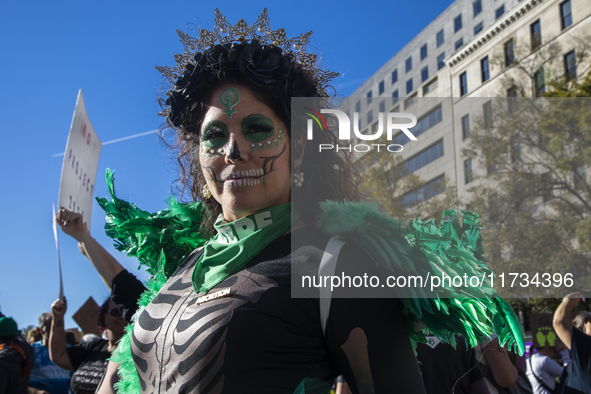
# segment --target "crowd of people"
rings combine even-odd
[[[336,275],[375,271],[378,276],[407,266],[424,269],[465,258],[459,266],[480,269],[477,236],[468,242],[450,242],[462,231],[477,231],[465,220],[463,226],[449,220],[454,232],[429,233],[429,243],[437,236],[460,251],[442,247],[435,251],[420,243],[420,225],[410,230],[363,201],[351,155],[340,151],[321,152],[305,139],[305,129],[292,128],[292,97],[321,98],[327,94],[332,74],[319,69],[305,50],[309,34],[287,41],[281,31],[270,31],[265,11],[251,29],[231,27],[216,10],[216,31],[196,39],[180,33],[186,52],[173,68],[160,68],[173,86],[160,101],[180,167],[180,181],[195,203],[176,205],[152,215],[116,198],[111,184],[113,203],[102,202],[109,216],[109,234],[147,266],[152,277],[145,287],[92,237],[80,214],[61,208],[54,219],[65,233],[77,240],[81,252],[90,260],[112,294],[101,307],[96,324],[104,329],[103,337],[68,346],[63,320],[68,308],[66,299],[54,301],[50,313],[42,313],[38,329],[30,333],[32,347],[21,337],[12,318],[0,317],[0,394],[33,392],[86,394],[123,393],[329,393],[334,385],[337,393],[530,393],[552,393],[563,367],[551,364],[552,350],[540,349],[530,358],[527,376],[511,348],[523,353],[523,331],[514,313],[501,298],[389,298],[376,291],[373,298],[342,297],[343,293],[324,293],[322,297],[292,297],[293,272],[315,275],[328,271]],[[588,314],[573,326],[571,313],[581,300],[577,293],[566,298],[555,313],[555,330],[570,352],[569,371],[562,383],[566,393],[591,393],[591,325]],[[339,144],[336,133],[316,133],[314,143]],[[421,324],[434,334],[428,337],[416,326]]]
[[[426,342],[418,344],[416,351],[425,392],[431,394],[465,393],[478,394],[510,393],[515,394],[570,394],[591,393],[591,313],[584,311],[571,313],[581,302],[580,293],[566,296],[555,312],[553,324],[559,338],[566,347],[561,352],[559,346],[539,346],[530,350],[531,355],[526,359],[500,346],[497,338],[479,343],[477,347],[471,349],[461,337],[457,337],[455,347],[441,341],[435,336],[428,336]],[[103,338],[93,334],[86,334],[78,344],[67,345],[63,322],[68,303],[57,301],[52,305],[52,312],[43,312],[39,318],[39,325],[28,332],[25,340],[13,319],[0,313],[0,394],[54,394],[115,393],[114,384],[118,381],[117,364],[108,361],[137,306],[134,302],[115,304],[113,295],[101,306],[96,325],[103,333]],[[122,267],[110,283],[113,293],[120,296],[119,300],[128,301],[142,293],[145,288]],[[344,378],[340,375],[333,385],[336,394],[347,394],[352,392]],[[78,215],[72,215],[71,227],[82,218]],[[387,391],[407,393],[411,391]]]

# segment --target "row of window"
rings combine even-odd
[[[479,15],[482,11],[482,4],[481,0],[477,0],[473,2],[473,16],[474,18]],[[454,33],[462,29],[463,25],[462,20],[462,14],[460,13],[454,20]],[[495,10],[495,20],[502,16],[505,12],[505,6],[504,4],[500,6]]]
[[[437,124],[442,121],[442,109],[440,105],[439,105],[417,121],[417,124],[412,129],[412,134],[416,137],[425,132]],[[394,137],[394,144],[404,145],[411,140],[402,132],[401,132]]]
[[[531,49],[534,50],[541,46],[542,42],[541,23],[539,19],[530,24],[530,33]],[[561,28],[565,29],[572,25],[573,19],[572,20],[571,0],[566,0],[560,4]],[[565,78],[569,79],[576,79],[576,59],[574,50],[564,55]],[[504,62],[506,67],[511,65],[515,59],[513,37],[504,43]],[[534,73],[535,95],[541,95],[545,90],[544,70],[541,68]],[[487,81],[490,77],[490,69],[488,55],[480,61],[481,77],[481,83]],[[459,76],[460,97],[468,93],[468,89],[467,76],[466,71]]]
[[[403,203],[407,208],[420,203],[429,199],[445,191],[444,175],[443,174],[426,183],[425,185],[413,192],[406,194],[403,199]]]
[[[481,0],[477,0],[473,2],[474,18],[482,12],[482,4]],[[436,45],[438,49],[444,42],[444,31],[442,28],[436,35]],[[462,14],[459,14],[454,20],[454,32],[456,32],[462,28]],[[413,68],[412,54],[405,60],[405,73],[410,72]],[[420,61],[424,60],[428,55],[428,47],[426,42],[420,49]],[[437,58],[437,70],[441,69],[445,65],[443,61],[445,57],[445,52],[441,52]],[[422,83],[428,79],[428,65],[421,70],[421,77]],[[392,85],[398,81],[398,69],[396,69],[391,72],[391,81]],[[474,27],[474,36],[483,30],[483,23],[482,21]],[[457,50],[464,45],[463,37],[455,41],[454,48]],[[495,11],[496,18],[500,17],[505,11],[504,4]],[[378,94],[382,95],[385,90],[385,85],[384,81],[380,81],[378,88]],[[407,83],[407,94],[412,90],[413,84],[410,79]],[[372,91],[367,92],[368,104],[372,102]]]
[[[562,30],[573,24],[571,0],[567,0],[559,4]],[[539,19],[530,25],[530,36],[532,51],[542,44],[541,24]],[[567,79],[576,79],[576,62],[574,50],[564,56],[565,72]],[[504,43],[504,54],[505,66],[510,66],[515,59],[513,38]],[[543,69],[539,69],[534,76],[536,95],[542,94],[545,90],[545,85]],[[486,82],[490,77],[490,68],[488,56],[481,60],[481,83]],[[465,72],[460,75],[460,96],[467,94],[468,90],[467,74]],[[473,4],[474,18],[482,12],[482,5],[481,0],[475,0]],[[429,66],[421,68],[421,84],[429,80]],[[437,56],[437,70],[444,67],[445,51]],[[437,48],[444,43],[444,30],[442,29],[436,35]],[[414,89],[414,83],[412,77],[406,81],[406,94],[410,94]],[[457,32],[462,26],[462,13],[454,19],[454,28]],[[427,43],[420,48],[420,60],[425,59],[428,55]],[[412,70],[412,55],[405,62],[405,69],[406,73]],[[495,10],[495,18],[499,18],[505,11],[504,4]],[[391,74],[392,85],[398,81],[398,69],[394,69]],[[378,94],[382,95],[385,91],[385,83],[383,79],[378,85]],[[483,28],[482,21],[474,27],[474,34],[478,34]],[[463,37],[455,42],[455,50],[464,45]],[[367,94],[367,104],[371,103],[373,98],[372,89]],[[394,105],[398,100],[399,94],[397,90],[392,93]],[[360,113],[360,102],[356,106],[356,111]]]
[[[565,78],[568,80],[576,80],[577,76],[576,61],[576,52],[573,50],[563,55],[563,61],[565,73]],[[534,74],[534,95],[539,96],[545,92],[545,84],[544,69],[540,67]],[[488,56],[485,56],[480,62],[481,83],[483,83],[490,79],[490,69]],[[513,41],[512,39],[504,44],[505,52],[505,64],[509,65],[514,61],[513,48]],[[459,91],[461,97],[468,93],[468,88],[467,73],[463,72],[459,77]],[[507,97],[516,97],[517,93],[514,87],[513,87],[508,90]]]
[[[438,49],[445,41],[443,28],[436,35],[436,45]],[[437,69],[439,70],[445,65],[443,61],[445,57],[445,52],[443,52],[437,56]],[[424,60],[428,55],[428,47],[426,43],[420,48],[420,60]],[[405,62],[405,74],[411,71],[413,67],[412,54]],[[473,3],[475,11],[474,16],[478,15],[482,10],[481,0],[477,0]],[[461,29],[462,23],[461,13],[454,21],[454,25],[455,31]],[[393,84],[398,81],[398,69],[396,69],[391,72],[391,83]],[[481,22],[474,27],[474,34],[476,34],[483,29],[483,22]],[[380,96],[385,91],[384,81],[381,81],[378,88]],[[455,48],[456,50],[463,45],[463,38],[460,38],[455,44]],[[422,71],[422,76],[425,72],[425,67]],[[369,92],[367,97],[371,97],[371,92]],[[426,78],[422,77],[423,82]],[[504,13],[504,6],[502,6],[503,10]],[[477,13],[476,10],[480,10]]]
[[[586,178],[585,167],[577,167],[573,172],[572,176],[573,184],[576,189],[581,188]],[[472,159],[466,159],[463,164],[464,170],[464,183],[467,184],[471,183],[474,179],[473,172]],[[520,159],[521,153],[521,149],[519,144],[515,144],[511,149],[511,162],[513,163]],[[542,196],[544,202],[550,200],[553,196],[551,190],[550,192]],[[487,173],[494,172],[494,166],[490,165],[487,165]],[[543,175],[549,176],[549,174],[547,173]]]
[[[406,165],[410,173],[414,172],[420,169],[436,160],[444,155],[443,144],[443,140],[438,141],[438,142],[409,159],[407,160]]]

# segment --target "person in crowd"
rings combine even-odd
[[[499,339],[495,336],[489,340],[481,342],[475,349],[475,355],[480,364],[488,389],[491,394],[496,394],[514,385],[518,382],[518,371],[509,358],[508,351],[505,347],[500,346]]]
[[[518,379],[516,384],[521,386],[524,393],[533,393],[533,387],[530,382],[525,370],[527,368],[525,362],[525,357],[520,355],[513,351],[509,349],[508,354],[511,363],[516,367],[518,374]]]
[[[105,284],[111,291],[108,311],[115,311],[128,323],[138,308],[138,301],[145,288],[143,284],[132,274],[127,271],[108,251],[93,238],[81,214],[61,208],[56,215],[55,219],[61,229],[68,235],[77,240],[79,249],[91,262]],[[93,387],[101,394],[114,392],[113,385],[119,380],[116,371],[117,363],[106,363],[102,367],[99,379],[93,375]],[[99,319],[98,326],[102,329],[103,341],[94,342],[99,338],[84,337],[80,344],[88,343],[84,347],[90,347],[104,355],[104,339],[111,340],[112,335],[107,326],[104,310]]]
[[[532,385],[535,394],[553,394],[557,383],[556,379],[563,375],[563,367],[554,360],[557,356],[556,348],[553,346],[539,346],[527,361],[527,370],[526,372],[529,380]]]
[[[39,325],[38,329],[42,336],[41,340],[36,342],[31,345],[34,351],[34,365],[31,374],[29,385],[29,394],[39,394],[43,393],[56,394],[68,394],[71,372],[60,367],[51,361],[48,348],[52,321],[52,315],[48,312],[43,312],[39,318]]]
[[[455,348],[448,344],[442,342],[434,336],[429,336],[426,343],[417,344],[417,356],[427,394],[490,394],[486,382],[478,365],[474,350],[466,347],[465,338],[457,337],[457,344]]]
[[[51,360],[60,367],[74,372],[71,379],[70,387],[73,394],[95,394],[107,368],[108,359],[116,348],[119,340],[123,336],[125,328],[128,323],[122,318],[120,311],[109,297],[101,306],[97,324],[106,328],[108,339],[100,339],[75,346],[67,347],[64,328],[64,316],[67,310],[67,302],[65,298],[63,302],[58,299],[52,305],[52,321],[49,345],[49,349]]]
[[[578,292],[567,295],[564,299],[554,313],[553,324],[554,328],[558,336],[571,352],[570,357],[571,359],[569,372],[565,380],[563,390],[563,394],[591,394],[591,320],[588,312],[584,312],[575,317],[574,322],[572,316],[573,310],[581,303],[582,294]]]
[[[91,262],[105,284],[111,291],[112,300],[117,306],[121,312],[123,317],[127,321],[131,321],[131,318],[138,308],[137,302],[141,294],[145,291],[145,287],[134,275],[130,273],[101,245],[92,236],[81,214],[70,211],[62,207],[57,213],[55,219],[60,228],[68,235],[72,237],[78,242],[78,246],[80,250]]]
[[[92,333],[90,333],[82,336],[80,343],[80,344],[94,341],[99,339],[101,338],[97,335]]]
[[[21,336],[16,323],[11,317],[4,316],[0,311],[0,394],[27,394],[30,372],[33,365],[33,351],[29,344]]]
[[[76,339],[76,335],[72,331],[68,331],[64,334],[66,334],[66,342],[68,346],[76,346],[78,343]]]
[[[36,327],[32,329],[27,333],[27,337],[26,339],[29,344],[32,344],[41,340],[42,340],[42,335],[39,329],[39,327]]]

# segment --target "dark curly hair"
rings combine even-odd
[[[169,97],[159,99],[161,106],[169,115],[162,131],[172,129],[175,135],[174,142],[170,143],[163,137],[164,142],[176,152],[180,172],[177,187],[182,199],[184,191],[189,190],[193,200],[203,201],[208,212],[204,216],[208,218],[203,229],[213,233],[213,223],[221,212],[221,205],[212,198],[206,199],[203,195],[203,187],[206,183],[199,162],[200,130],[214,90],[222,84],[231,83],[249,88],[258,100],[270,107],[287,128],[292,145],[292,169],[294,156],[299,157],[304,149],[302,164],[298,169],[305,174],[305,181],[302,188],[292,190],[292,203],[296,204],[302,214],[301,219],[307,224],[314,225],[320,211],[319,202],[329,199],[358,201],[362,198],[357,186],[359,177],[351,164],[350,152],[344,151],[326,151],[321,154],[315,149],[305,149],[304,130],[298,130],[296,136],[291,128],[291,97],[320,97],[314,82],[291,56],[282,54],[282,48],[265,45],[253,40],[249,43],[234,43],[214,46],[203,53],[196,54],[193,62],[188,64],[184,75],[178,79]],[[340,145],[335,133],[319,133],[315,136],[315,143]]]

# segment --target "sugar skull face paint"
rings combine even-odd
[[[213,198],[221,204],[225,219],[231,221],[289,201],[291,192],[290,155],[290,142],[284,124],[267,105],[258,100],[248,88],[241,86],[237,88],[224,85],[214,91],[212,100],[204,118],[201,130],[201,144],[199,157],[201,168]],[[240,90],[240,104],[235,106],[227,106],[227,101],[218,100],[230,89]],[[228,110],[233,110],[230,118]]]
[[[250,150],[252,151],[256,149],[260,150],[269,149],[280,146],[279,142],[283,141],[283,130],[276,130],[272,121],[264,116],[259,114],[251,115],[244,119],[242,126],[245,139],[250,142]]]
[[[237,89],[232,87],[225,90],[220,96],[220,102],[226,107],[226,111],[222,111],[230,118],[233,116],[231,115],[237,111],[232,109],[239,101],[240,97],[240,93]]]

